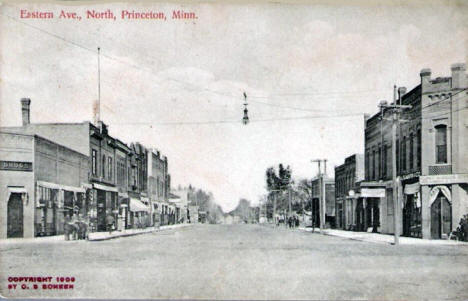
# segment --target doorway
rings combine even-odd
[[[11,193],[10,197],[8,201],[7,212],[7,238],[12,238],[23,237],[23,208],[22,195],[19,193]]]
[[[451,211],[451,205],[447,198],[440,192],[437,197],[431,206],[431,238],[434,239],[448,238],[451,231],[451,224],[452,220]]]

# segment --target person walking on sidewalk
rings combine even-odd
[[[112,214],[108,214],[106,218],[106,222],[107,228],[109,232],[110,235],[112,233],[112,229],[114,225],[114,218]]]

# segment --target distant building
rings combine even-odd
[[[351,230],[356,227],[356,211],[359,187],[359,183],[364,180],[364,156],[361,154],[355,154],[346,158],[344,164],[335,167],[335,191],[336,227],[340,229]]]
[[[325,227],[327,225],[334,228],[335,222],[335,182],[333,178],[330,178],[323,174],[311,179],[312,185],[312,218],[315,226],[319,226],[321,223],[322,219]]]

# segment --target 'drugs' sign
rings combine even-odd
[[[32,162],[9,161],[0,161],[0,170],[18,171],[22,171],[31,172],[32,170]]]

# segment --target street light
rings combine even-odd
[[[243,93],[244,97],[244,115],[242,119],[242,123],[245,125],[247,125],[249,122],[248,112],[247,105],[248,105],[247,102],[247,96],[245,92]]]

